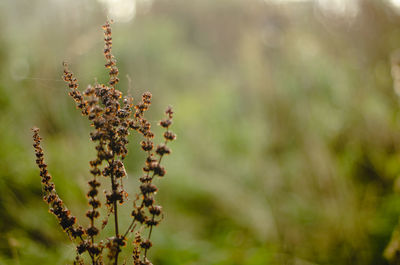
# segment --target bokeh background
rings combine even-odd
[[[149,254],[154,265],[262,265],[267,264],[320,265],[372,265],[389,264],[382,256],[400,217],[400,122],[399,101],[391,74],[400,79],[398,71],[400,40],[400,1],[366,0],[272,1],[265,0],[34,0],[1,0],[0,8],[0,264],[71,264],[75,249],[41,198],[41,187],[32,149],[30,127],[41,127],[46,158],[58,191],[74,214],[84,223],[89,160],[94,156],[94,144],[89,142],[90,125],[76,109],[61,78],[63,60],[68,60],[82,87],[97,80],[106,81],[101,26],[107,17],[113,18],[114,53],[118,60],[121,80],[119,88],[139,98],[144,91],[152,91],[154,100],[148,117],[155,122],[161,118],[163,110],[170,103],[177,114],[173,127],[179,139],[172,144],[173,154],[166,159],[167,177],[156,182],[160,189],[157,197],[165,212],[165,219],[153,234],[154,246]],[[132,135],[126,165],[129,177],[125,185],[131,196],[136,192],[144,155],[139,149],[140,136]],[[130,202],[124,207],[123,226],[129,224]]]

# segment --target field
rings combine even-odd
[[[75,248],[43,201],[39,174],[32,145],[31,127],[40,127],[46,159],[59,194],[82,223],[89,224],[85,214],[88,207],[85,195],[89,178],[89,162],[95,155],[95,144],[89,140],[90,124],[77,109],[62,78],[64,60],[68,61],[82,88],[97,81],[107,83],[108,75],[104,67],[102,26],[109,15],[113,20],[113,51],[120,71],[118,89],[139,101],[143,92],[151,91],[154,100],[147,117],[154,125],[162,118],[165,107],[172,105],[175,112],[173,127],[178,139],[171,144],[172,153],[163,162],[168,172],[165,178],[156,180],[158,201],[163,207],[164,219],[152,234],[153,246],[149,253],[153,265],[378,265],[391,264],[382,256],[398,224],[400,213],[400,109],[399,101],[400,83],[400,11],[387,1],[359,0],[338,8],[309,1],[280,2],[255,0],[141,0],[131,1],[1,0],[0,5],[0,194],[0,265],[46,265],[71,264],[75,256]],[[131,197],[138,191],[140,173],[146,156],[140,149],[141,136],[134,134],[130,138],[125,164],[129,177],[123,184]],[[129,226],[132,200],[120,207],[121,227]],[[120,256],[130,259],[131,244]],[[162,135],[162,129],[155,128],[156,135]]]

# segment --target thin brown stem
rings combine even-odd
[[[153,225],[151,225],[150,228],[147,240],[150,240],[153,228]],[[144,261],[147,257],[147,253],[148,249],[146,247],[144,255]],[[154,221],[154,219],[155,215],[153,213],[152,217],[152,221]]]
[[[115,234],[116,240],[119,236],[118,219],[118,212],[117,203],[115,200],[113,203],[114,214],[114,218]],[[112,190],[113,192],[116,191],[115,179],[114,178],[113,174],[111,174],[111,180]],[[114,264],[117,265],[118,263],[119,249],[119,245],[117,251],[115,258],[115,260]]]
[[[131,223],[128,228],[124,234],[124,237],[126,237],[129,232],[132,228],[136,220],[134,217]],[[142,201],[141,205],[138,209],[140,210],[143,209],[144,205],[144,202]]]

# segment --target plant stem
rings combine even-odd
[[[148,236],[148,240],[150,240],[153,228],[153,224],[152,226],[151,224]],[[148,258],[147,257],[147,250],[148,250],[146,247],[144,255],[144,259]],[[152,218],[153,222],[154,221],[154,217],[155,217],[153,213]]]
[[[115,230],[115,234],[117,240],[119,237],[118,220],[117,202],[115,200],[113,203],[114,212]],[[111,180],[112,190],[113,192],[116,191],[116,188],[114,176],[111,173]],[[115,263],[113,264],[117,265],[118,264],[119,248],[119,244],[117,247],[117,252],[115,258]]]

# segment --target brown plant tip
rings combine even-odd
[[[76,221],[76,217],[72,216],[70,212],[64,205],[63,201],[61,200],[56,192],[54,183],[50,182],[52,178],[47,169],[47,165],[44,161],[44,155],[43,150],[41,146],[41,138],[39,135],[39,128],[34,127],[36,128],[32,128],[35,154],[36,158],[37,156],[36,163],[40,171],[40,173],[43,191],[44,192],[43,197],[44,201],[48,204],[50,208],[50,212],[54,214],[57,218],[62,229],[66,231],[69,235],[75,238],[77,235],[73,226],[75,225]]]
[[[172,119],[173,117],[174,112],[173,111],[172,106],[168,106],[165,112],[168,116],[169,119]]]
[[[116,60],[114,56],[112,55],[111,51],[112,47],[112,43],[111,26],[109,21],[108,21],[102,26],[104,33],[104,40],[105,44],[103,52],[106,59],[106,62],[105,67],[110,70],[109,71],[110,81],[109,79],[109,84],[113,87],[119,82],[119,78],[117,77],[119,73],[119,71],[117,67],[116,66]]]

